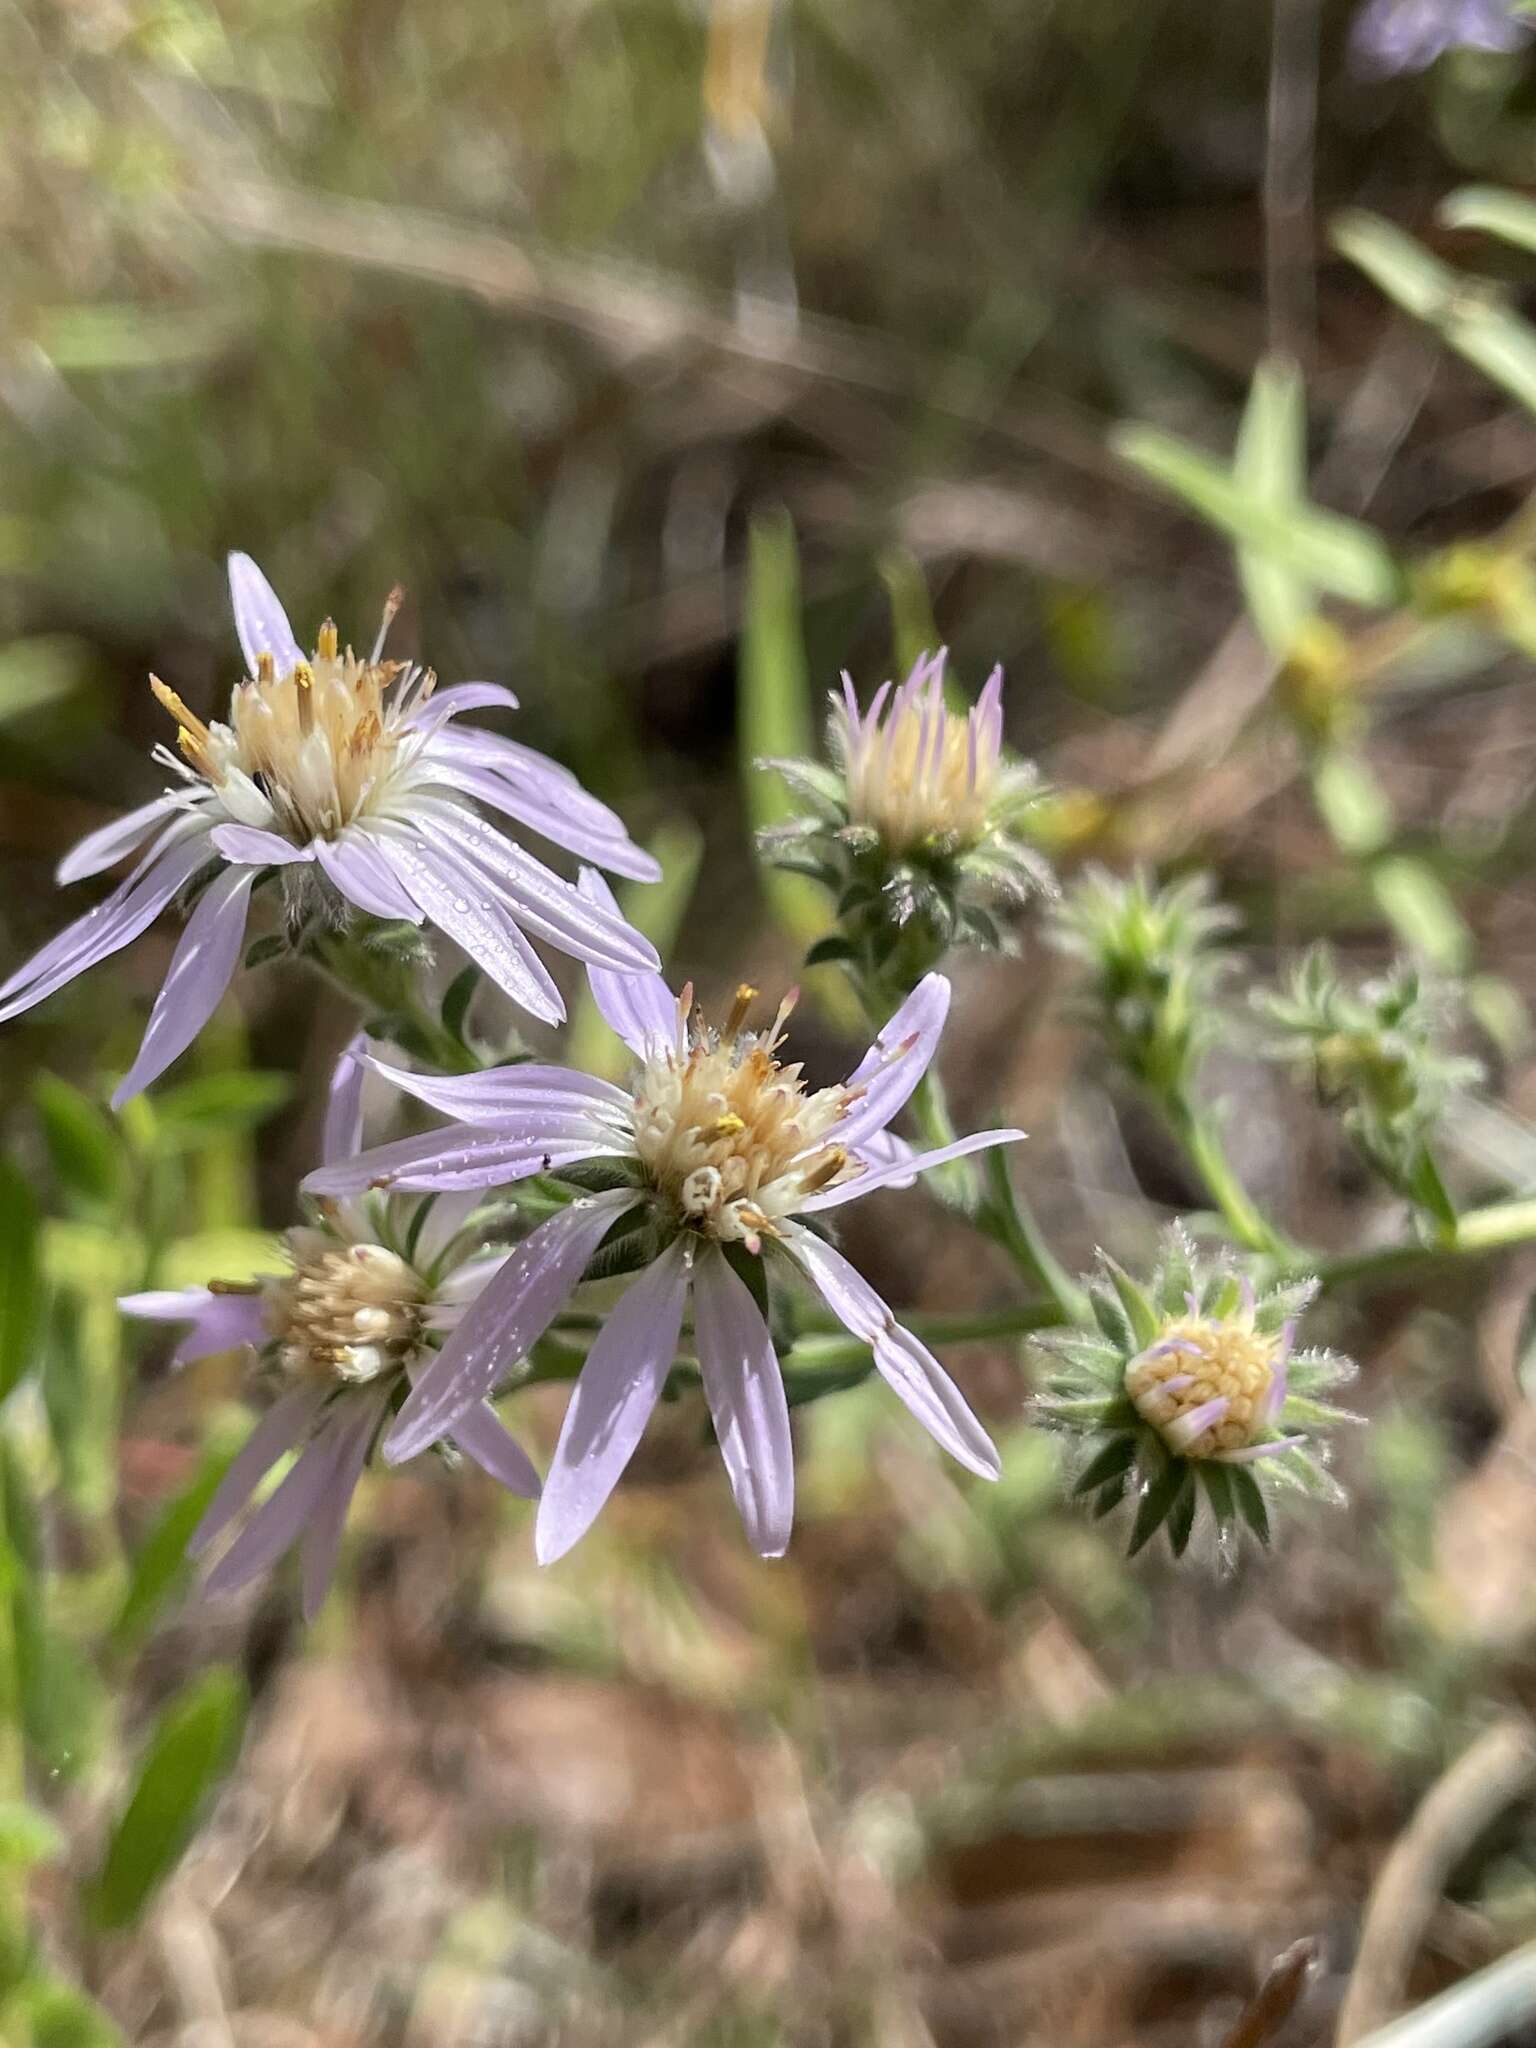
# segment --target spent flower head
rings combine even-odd
[[[1212,878],[1201,872],[1162,887],[1142,870],[1125,877],[1091,866],[1067,893],[1054,918],[1050,937],[1058,949],[1082,961],[1088,970],[1086,1007],[1118,1062],[1138,1081],[1161,1095],[1176,1092],[1188,1079],[1219,1019],[1213,999],[1229,965],[1217,946],[1238,922],[1233,911],[1212,901]]]
[[[206,1578],[209,1593],[232,1592],[263,1573],[297,1542],[301,1548],[304,1613],[312,1619],[329,1586],[350,1501],[383,1425],[451,1332],[461,1327],[509,1252],[485,1245],[483,1232],[469,1226],[482,1195],[419,1196],[363,1191],[350,1200],[315,1200],[305,1221],[285,1233],[286,1269],[253,1282],[134,1294],[121,1299],[122,1310],[141,1319],[190,1324],[173,1357],[177,1365],[242,1345],[256,1349],[275,1388],[275,1397],[223,1477],[187,1547],[201,1555],[247,1507],[266,1473],[289,1451],[299,1453],[283,1482],[248,1518]],[[488,1406],[476,1402],[454,1421],[453,1442],[516,1495],[536,1499],[540,1481],[529,1459]],[[359,1152],[363,1040],[345,1054],[333,1082],[322,1153],[336,1167]]]
[[[450,1337],[406,1402],[385,1446],[386,1458],[406,1456],[436,1440],[516,1368],[585,1278],[624,1278],[624,1292],[610,1310],[577,1380],[541,1504],[536,1540],[541,1561],[557,1559],[586,1531],[622,1474],[672,1370],[691,1305],[693,1352],[737,1504],[751,1540],[763,1554],[780,1554],[790,1538],[794,1485],[787,1399],[765,1311],[771,1271],[815,1290],[835,1317],[871,1350],[875,1367],[936,1440],[977,1475],[997,1477],[995,1449],[947,1373],[825,1236],[829,1213],[879,1187],[910,1184],[927,1167],[1023,1136],[1014,1130],[986,1131],[916,1154],[888,1130],[933,1061],[950,1003],[949,982],[933,973],[917,985],[844,1083],[813,1090],[796,1063],[780,1059],[788,1001],[764,1029],[754,1021],[757,992],[744,988],[719,1023],[698,1014],[689,987],[676,996],[661,978],[589,971],[595,1003],[635,1061],[627,1088],[556,1066],[515,1065],[452,1078],[381,1069],[394,1083],[456,1121],[323,1169],[307,1182],[311,1192],[347,1196],[369,1187],[448,1191],[500,1185],[538,1173],[567,1179],[578,1192],[518,1247],[487,1292],[475,1319]],[[602,901],[606,886],[589,870],[582,886]]]
[[[549,1023],[563,1019],[564,1003],[527,934],[591,963],[623,972],[654,969],[655,950],[609,906],[590,902],[482,815],[483,806],[614,872],[653,881],[659,871],[612,811],[589,795],[569,772],[508,737],[461,725],[462,714],[484,707],[516,708],[516,697],[497,684],[469,683],[438,691],[431,671],[384,658],[385,638],[400,597],[393,593],[369,656],[344,648],[331,621],[322,625],[312,654],[302,652],[276,594],[249,556],[229,560],[230,596],[247,675],[231,691],[226,720],[205,721],[157,678],[151,687],[176,724],[177,749],[154,749],[172,782],[163,794],[83,839],[59,866],[61,884],[98,874],[134,854],[127,880],[0,984],[0,1022],[27,1010],[134,940],[177,898],[195,901],[133,1067],[113,1097],[118,1104],[147,1087],[192,1042],[212,1014],[239,966],[252,891],[280,875],[291,929],[375,920],[434,926],[453,940],[518,1004]]]
[[[1413,1195],[1424,1142],[1453,1096],[1483,1078],[1480,1063],[1455,1051],[1446,1041],[1457,1015],[1453,992],[1442,984],[1426,985],[1413,962],[1398,962],[1383,976],[1353,986],[1342,978],[1330,948],[1317,945],[1299,962],[1285,988],[1256,991],[1251,1000],[1271,1032],[1262,1050],[1306,1074],[1323,1102],[1341,1107],[1346,1130],[1377,1171],[1393,1186]]]
[[[1143,1286],[1101,1253],[1101,1270],[1086,1283],[1094,1327],[1047,1332],[1036,1340],[1052,1361],[1052,1373],[1037,1405],[1045,1419],[1080,1438],[1084,1457],[1073,1489],[1101,1516],[1127,1506],[1131,1514],[1129,1549],[1133,1555],[1163,1527],[1174,1555],[1186,1552],[1202,1511],[1221,1554],[1231,1556],[1244,1529],[1262,1543],[1270,1541],[1269,1501],[1282,1489],[1337,1500],[1339,1491],[1326,1474],[1320,1432],[1351,1417],[1320,1397],[1353,1373],[1352,1363],[1326,1351],[1295,1348],[1296,1324],[1316,1291],[1312,1281],[1270,1287],[1260,1294],[1227,1257],[1201,1258],[1180,1226],[1167,1233],[1155,1271]]]
[[[899,947],[908,984],[957,943],[999,948],[1005,939],[995,913],[1055,889],[1048,866],[1023,835],[1025,820],[1044,793],[1035,767],[1008,757],[1003,747],[1002,671],[995,668],[976,703],[963,711],[952,708],[945,694],[945,651],[919,661],[903,684],[884,683],[862,713],[850,677],[832,697],[827,740],[834,767],[803,761],[766,761],[809,806],[805,816],[761,835],[761,850],[772,863],[816,876],[836,897],[840,932],[812,957],[844,957],[872,971],[884,969]]]

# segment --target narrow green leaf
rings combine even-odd
[[[158,1720],[132,1794],[110,1838],[103,1863],[87,1900],[92,1920],[101,1929],[116,1929],[130,1924],[185,1851],[209,1799],[236,1754],[245,1706],[244,1686],[232,1671],[215,1670],[193,1681],[173,1699]]]
[[[106,1113],[81,1090],[58,1076],[43,1071],[34,1079],[33,1092],[55,1176],[65,1190],[90,1202],[112,1203],[123,1189],[125,1164],[119,1135]]]
[[[446,1030],[463,1044],[469,1010],[482,979],[479,968],[472,962],[456,975],[444,993],[440,1010],[441,1020]]]
[[[1270,357],[1260,362],[1254,374],[1235,449],[1233,479],[1258,502],[1283,516],[1304,503],[1306,492],[1306,428],[1304,387],[1299,367],[1288,358]],[[1301,628],[1315,610],[1315,593],[1295,568],[1265,550],[1239,546],[1237,553],[1239,575],[1253,622],[1270,653],[1279,661],[1289,653]]]
[[[1117,1262],[1105,1255],[1103,1262],[1120,1303],[1128,1320],[1136,1347],[1143,1350],[1155,1340],[1160,1325],[1152,1304],[1145,1292]]]
[[[1401,574],[1383,542],[1367,527],[1337,515],[1300,505],[1281,512],[1235,480],[1219,463],[1175,437],[1150,428],[1135,426],[1119,429],[1112,442],[1119,455],[1189,504],[1199,515],[1244,546],[1278,562],[1304,581],[1364,607],[1391,608],[1401,597]]]
[[[1116,1299],[1105,1292],[1102,1287],[1095,1286],[1088,1289],[1088,1299],[1093,1316],[1104,1336],[1118,1348],[1128,1353],[1138,1349],[1128,1318]]]
[[[1139,1502],[1126,1554],[1133,1557],[1145,1546],[1170,1514],[1186,1485],[1193,1485],[1187,1462],[1180,1459],[1172,1459],[1162,1473],[1147,1487]]]
[[[1085,1494],[1126,1472],[1134,1459],[1136,1447],[1135,1438],[1127,1433],[1110,1438],[1099,1450],[1084,1469],[1073,1487],[1074,1496]]]
[[[1472,937],[1456,903],[1437,875],[1419,858],[1406,854],[1389,856],[1376,862],[1371,869],[1371,886],[1382,913],[1404,941],[1437,968],[1448,973],[1462,973],[1470,963],[1473,947]]]
[[[1536,252],[1536,203],[1509,191],[1487,186],[1468,186],[1451,193],[1437,209],[1440,220],[1446,227],[1486,232],[1520,249]]]
[[[1331,237],[1335,246],[1403,309],[1433,328],[1445,343],[1530,410],[1536,411],[1536,333],[1488,281],[1465,275],[1439,261],[1412,238],[1382,219],[1364,212],[1350,210],[1335,222]]]
[[[1427,1144],[1421,1143],[1418,1147],[1409,1169],[1407,1189],[1413,1201],[1433,1219],[1447,1243],[1454,1241],[1458,1223],[1458,1212],[1442,1178],[1432,1151]]]
[[[0,1400],[10,1393],[30,1367],[40,1324],[42,1289],[39,1249],[41,1215],[28,1178],[16,1162],[0,1158]]]
[[[1234,1500],[1239,1514],[1260,1543],[1267,1546],[1271,1536],[1268,1510],[1261,1487],[1250,1471],[1242,1465],[1231,1465],[1226,1468]]]
[[[1099,1493],[1092,1510],[1095,1519],[1102,1519],[1120,1506],[1127,1490],[1129,1474],[1124,1473],[1106,1482]]]
[[[1208,1460],[1200,1462],[1199,1477],[1219,1526],[1224,1527],[1231,1522],[1237,1512],[1232,1491],[1229,1466]]]
[[[1167,1531],[1170,1547],[1175,1557],[1182,1557],[1187,1549],[1192,1534],[1199,1497],[1199,1493],[1192,1472],[1186,1470],[1186,1482],[1180,1489],[1168,1514]]]
[[[1325,825],[1341,850],[1358,857],[1374,854],[1387,844],[1395,830],[1391,805],[1365,758],[1342,747],[1332,746],[1324,748],[1314,761],[1312,776],[1314,800]]]
[[[794,814],[793,800],[777,776],[755,765],[764,757],[815,756],[817,746],[802,628],[798,554],[793,527],[786,512],[756,518],[750,532],[738,689],[738,738],[745,811],[754,830],[774,826]],[[800,947],[825,929],[826,907],[822,892],[800,876],[770,870],[763,875],[764,891],[778,924]]]
[[[111,1628],[112,1645],[120,1651],[131,1648],[145,1636],[161,1608],[187,1576],[186,1545],[233,1456],[233,1449],[220,1446],[207,1452],[191,1482],[169,1502],[149,1532],[135,1557],[124,1598]]]

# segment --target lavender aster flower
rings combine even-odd
[[[227,1470],[187,1547],[194,1557],[206,1550],[245,1508],[268,1470],[288,1452],[300,1453],[280,1485],[251,1515],[206,1579],[209,1593],[230,1593],[261,1574],[297,1542],[301,1547],[303,1611],[307,1620],[319,1611],[333,1571],[348,1506],[384,1419],[445,1336],[458,1329],[508,1254],[486,1250],[467,1224],[478,1197],[417,1198],[368,1194],[354,1201],[316,1203],[310,1221],[286,1233],[291,1270],[243,1287],[219,1286],[137,1294],[121,1299],[122,1310],[140,1318],[191,1324],[173,1356],[177,1365],[242,1344],[260,1348],[286,1386]],[[530,1461],[487,1404],[473,1401],[455,1419],[452,1435],[459,1448],[516,1495],[536,1499],[540,1481]],[[361,1040],[336,1069],[322,1155],[333,1166],[356,1155],[360,1139]]]
[[[447,1080],[380,1068],[402,1088],[459,1120],[442,1130],[383,1147],[310,1177],[310,1189],[342,1195],[367,1186],[449,1190],[489,1186],[532,1173],[599,1167],[611,1184],[562,1208],[518,1247],[467,1321],[418,1381],[385,1445],[386,1458],[406,1457],[455,1427],[544,1333],[612,1232],[619,1242],[604,1258],[638,1270],[589,1351],[566,1415],[536,1527],[540,1561],[556,1560],[584,1534],[626,1467],[674,1361],[691,1295],[694,1350],[731,1485],[750,1540],[766,1556],[783,1552],[791,1530],[794,1486],[787,1400],[772,1341],[752,1286],[770,1256],[811,1284],[845,1327],[871,1347],[876,1367],[936,1441],[977,1475],[997,1477],[997,1453],[945,1370],[811,1221],[878,1187],[907,1183],[927,1166],[1023,1136],[1015,1130],[986,1131],[927,1153],[913,1153],[886,1130],[932,1062],[950,1003],[948,980],[929,974],[902,1006],[843,1085],[809,1091],[798,1066],[777,1059],[790,1000],[765,1032],[746,1029],[755,991],[743,988],[723,1026],[710,1028],[694,1016],[690,989],[677,998],[658,975],[621,976],[590,970],[597,1006],[637,1059],[629,1090],[553,1067],[515,1066]],[[606,899],[606,886],[588,869],[581,884],[593,902]]]
[[[563,1003],[527,934],[611,972],[655,969],[655,951],[607,904],[586,899],[479,814],[481,804],[606,868],[643,881],[657,878],[656,863],[628,839],[620,820],[559,766],[508,738],[459,724],[463,713],[486,706],[516,707],[512,692],[485,682],[436,691],[432,672],[381,658],[385,634],[399,600],[393,597],[371,655],[360,660],[326,622],[312,657],[303,655],[280,603],[254,561],[235,553],[228,564],[235,624],[249,674],[232,692],[228,723],[205,723],[157,678],[151,686],[178,724],[179,755],[158,747],[155,758],[177,777],[177,786],[80,842],[59,866],[61,884],[93,875],[137,852],[128,879],[0,984],[0,1022],[21,1013],[132,941],[184,890],[199,890],[136,1060],[113,1098],[118,1105],[146,1087],[190,1044],[214,1010],[239,964],[251,891],[261,877],[281,870],[293,907],[316,901],[330,913],[431,923],[459,944],[516,1003],[550,1023],[564,1017]]]
[[[1533,26],[1519,14],[1512,0],[1369,0],[1355,18],[1349,46],[1356,69],[1367,76],[1384,77],[1427,68],[1448,51],[1458,48],[1508,54],[1526,46]]]

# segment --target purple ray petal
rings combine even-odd
[[[174,1291],[157,1291],[119,1297],[118,1306],[123,1313],[140,1319],[186,1321],[192,1325],[179,1342],[170,1362],[177,1369],[200,1358],[247,1345],[258,1346],[267,1340],[265,1305],[260,1295],[243,1293],[214,1293],[205,1287]]]
[[[258,1507],[203,1583],[205,1592],[214,1597],[234,1592],[265,1571],[296,1542],[336,1478],[340,1456],[346,1446],[345,1403],[336,1402],[273,1495]],[[340,1423],[333,1411],[343,1409]]]
[[[330,1481],[323,1496],[318,1500],[303,1530],[301,1553],[301,1611],[306,1622],[312,1622],[323,1604],[333,1576],[346,1517],[376,1431],[387,1406],[387,1390],[370,1389],[361,1394],[343,1396],[335,1402],[336,1418],[329,1426],[337,1438]]]
[[[486,876],[520,925],[578,959],[621,972],[655,972],[660,964],[652,944],[618,915],[593,902],[498,831],[458,806],[435,801],[420,808],[430,810],[434,835],[446,840],[468,873]]]
[[[402,726],[420,731],[431,731],[474,709],[497,708],[516,711],[519,707],[519,698],[509,688],[491,683],[471,681],[436,690],[430,698],[413,706],[400,721]]]
[[[393,1142],[316,1169],[302,1183],[310,1195],[348,1195],[379,1185],[416,1193],[490,1187],[541,1172],[554,1172],[581,1160],[633,1157],[633,1140],[585,1113],[563,1116],[542,1112],[503,1120],[493,1126],[458,1125]]]
[[[0,1022],[21,1013],[137,938],[209,859],[207,835],[199,830],[192,839],[165,837],[114,893],[59,934],[0,986]]]
[[[388,920],[405,920],[420,926],[426,916],[408,894],[385,849],[376,844],[365,827],[352,826],[333,841],[316,841],[313,851],[324,874],[345,899],[368,914]]]
[[[677,1049],[682,1028],[677,999],[659,973],[618,974],[588,965],[587,973],[593,999],[605,1022],[628,1047],[642,1059],[663,1051]],[[582,868],[578,885],[581,893],[594,903],[617,912],[617,903],[606,882],[593,868]]]
[[[1160,1426],[1165,1442],[1182,1455],[1198,1437],[1224,1420],[1231,1406],[1228,1397],[1217,1396],[1187,1411],[1168,1423]]]
[[[882,1184],[889,1187],[904,1188],[915,1184],[918,1177],[914,1162],[917,1157],[916,1149],[906,1140],[888,1130],[882,1130],[863,1140],[854,1149],[854,1154],[867,1168],[884,1172],[886,1176]]]
[[[475,876],[415,831],[394,824],[375,828],[400,882],[428,917],[462,948],[503,991],[532,1014],[551,1024],[563,1021],[566,1009],[557,989],[511,917]]]
[[[588,1529],[626,1468],[659,1396],[676,1353],[688,1283],[687,1247],[680,1237],[629,1285],[598,1334],[575,1383],[540,1503],[535,1530],[537,1560],[546,1566],[564,1555]]]
[[[897,1323],[890,1308],[844,1257],[809,1231],[793,1226],[785,1241],[791,1253],[834,1314],[850,1332],[871,1346],[878,1370],[935,1440],[971,1471],[984,1478],[996,1480],[1001,1469],[997,1451],[949,1375],[920,1341]]]
[[[837,1142],[854,1149],[885,1126],[906,1103],[934,1058],[950,1007],[951,987],[945,976],[932,972],[919,983],[876,1037],[868,1052],[844,1085],[864,1091],[835,1133]]]
[[[1295,1434],[1228,1451],[1220,1451],[1214,1454],[1215,1462],[1241,1464],[1253,1462],[1304,1446],[1307,1438],[1301,1434]]]
[[[471,1075],[441,1076],[408,1072],[370,1056],[367,1062],[387,1083],[464,1122],[494,1124],[508,1116],[547,1110],[557,1114],[606,1112],[610,1122],[617,1117],[627,1129],[632,1106],[629,1096],[612,1084],[559,1066],[529,1063],[485,1070]]]
[[[432,757],[490,773],[508,786],[513,794],[534,796],[578,819],[592,830],[622,837],[622,823],[610,808],[592,795],[569,769],[533,749],[482,728],[460,729],[435,735],[429,751]]]
[[[299,847],[275,832],[244,824],[230,823],[214,827],[210,836],[217,850],[229,861],[254,867],[279,866],[309,862],[316,858],[313,845]]]
[[[148,834],[178,806],[175,794],[166,793],[142,805],[83,837],[60,862],[56,871],[56,881],[63,886],[103,871],[139,846]]]
[[[450,1434],[454,1443],[490,1476],[519,1498],[534,1500],[539,1498],[541,1487],[539,1474],[523,1448],[506,1429],[493,1409],[486,1403],[465,1411],[454,1424]]]
[[[795,1483],[789,1411],[781,1373],[767,1326],[747,1287],[717,1250],[706,1250],[695,1263],[693,1286],[695,1343],[706,1395],[730,1483],[749,1541],[762,1556],[780,1556],[786,1550],[792,1527]]]
[[[660,879],[659,863],[631,840],[617,816],[588,797],[586,806],[572,802],[573,792],[556,782],[546,789],[522,773],[516,779],[478,762],[469,748],[450,750],[436,739],[423,757],[423,767],[440,773],[443,784],[509,816],[556,844],[604,867],[646,883]]]
[[[874,1167],[850,1181],[839,1184],[809,1197],[799,1205],[799,1213],[810,1214],[837,1207],[880,1187],[895,1184],[954,1159],[997,1145],[1021,1141],[1027,1135],[1020,1130],[1005,1129],[976,1133],[934,1150],[914,1153],[883,1167]]]
[[[585,1265],[612,1224],[635,1202],[633,1190],[621,1190],[577,1201],[550,1218],[517,1247],[479,1297],[410,1394],[383,1449],[392,1464],[416,1454],[452,1428],[466,1411],[477,1406],[545,1331],[580,1278]]]
[[[224,1474],[186,1546],[188,1557],[197,1558],[245,1504],[270,1467],[305,1436],[326,1398],[326,1388],[305,1384],[284,1395],[260,1418]]]
[[[366,1033],[356,1033],[338,1059],[330,1080],[321,1143],[321,1157],[324,1164],[336,1164],[354,1157],[360,1146],[363,1123],[362,1097],[369,1043]]]
[[[286,613],[262,571],[247,554],[235,552],[227,558],[231,601],[236,629],[249,677],[256,677],[260,654],[270,654],[279,674],[285,674],[304,658],[293,634]]]
[[[205,1025],[228,987],[240,960],[250,892],[256,878],[254,869],[236,868],[220,873],[200,897],[174,954],[165,981],[155,1001],[145,1035],[133,1067],[110,1099],[115,1110],[141,1092],[184,1051]]]
[[[1174,1394],[1195,1383],[1193,1373],[1175,1374],[1145,1390],[1146,1395],[1157,1393]]]

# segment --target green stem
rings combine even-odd
[[[1182,1091],[1165,1103],[1165,1111],[1171,1126],[1236,1241],[1246,1249],[1284,1259],[1294,1256],[1294,1251],[1262,1214],[1235,1173],[1220,1137],[1209,1116],[1201,1112]]]
[[[998,1146],[985,1155],[983,1168],[988,1192],[975,1218],[980,1228],[1009,1255],[1020,1272],[1042,1290],[1054,1311],[1054,1320],[1085,1324],[1092,1315],[1086,1295],[1051,1252],[1028,1205],[1015,1185],[1005,1150]]]
[[[407,1019],[416,1042],[411,1048],[445,1074],[473,1071],[476,1061],[464,1043],[419,999],[413,965],[379,948],[372,948],[354,938],[337,935],[316,940],[306,955],[319,973],[360,1008],[364,1016],[391,1015]]]
[[[1283,1272],[1297,1276],[1314,1275],[1326,1286],[1387,1282],[1416,1267],[1449,1257],[1478,1256],[1536,1241],[1536,1196],[1488,1204],[1460,1215],[1454,1234],[1433,1241],[1397,1243],[1329,1259],[1308,1259],[1304,1252],[1292,1250],[1280,1261]]]

